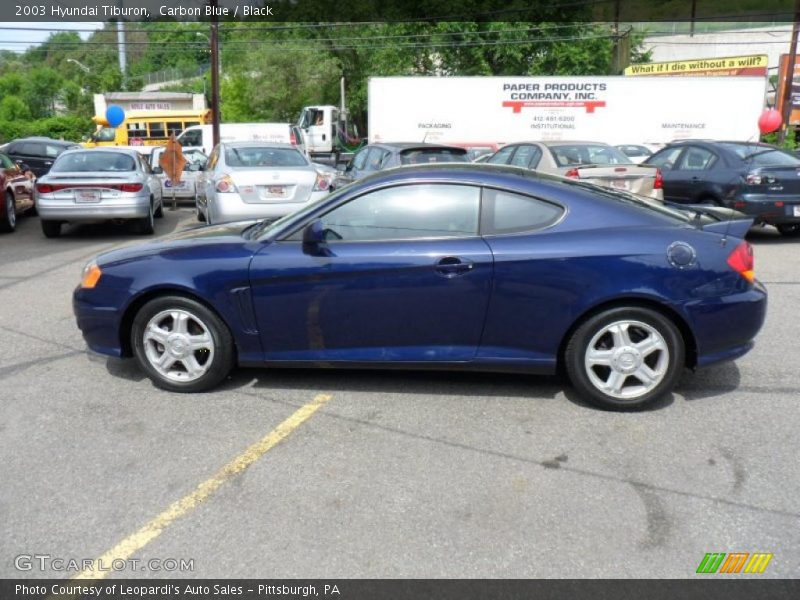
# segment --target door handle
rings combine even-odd
[[[437,261],[435,267],[437,273],[447,278],[451,278],[468,272],[474,268],[474,263],[467,259],[463,259],[453,256],[448,256]]]

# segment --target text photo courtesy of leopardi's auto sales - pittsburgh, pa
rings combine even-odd
[[[797,382],[800,290],[800,12],[794,0],[549,0],[324,1],[320,0],[13,0],[0,10],[0,600],[121,600],[547,598],[796,598],[800,592],[800,386]]]

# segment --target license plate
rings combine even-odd
[[[796,217],[800,217],[800,205],[797,205],[793,206],[793,216]]]
[[[183,180],[176,184],[174,184],[168,179],[164,180],[164,184],[166,188],[185,189],[187,188],[187,181]]]
[[[75,190],[75,198],[76,202],[81,203],[87,203],[100,202],[103,193],[99,190]]]
[[[286,195],[286,186],[268,186],[266,189],[266,197],[281,198]]]
[[[629,185],[628,181],[622,180],[613,180],[609,183],[611,183],[611,187],[617,189],[627,190],[629,189]]]

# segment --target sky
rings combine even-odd
[[[54,30],[99,29],[104,25],[100,22],[0,22],[0,50],[11,50],[17,52],[23,52],[29,47],[44,42]],[[91,32],[80,32],[82,39],[87,39]]]

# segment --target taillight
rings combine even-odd
[[[737,246],[729,256],[727,260],[728,265],[751,283],[754,279],[754,258],[751,245],[747,242],[742,242]]]
[[[127,184],[122,184],[118,186],[112,186],[112,189],[118,189],[123,192],[140,192],[143,188],[143,183],[125,183]]]
[[[748,173],[745,178],[746,183],[749,185],[773,184],[777,181],[775,177],[758,173]]]
[[[315,184],[312,191],[324,191],[328,190],[330,186],[330,182],[329,178],[321,173],[318,173]]]
[[[54,184],[40,183],[35,185],[37,192],[46,194],[58,191],[68,191],[74,189],[83,189],[87,188],[94,189],[107,189],[125,192],[138,192],[142,190],[144,186],[142,183],[108,184],[99,183],[87,184]]]
[[[293,145],[297,145],[297,139],[295,133],[292,131],[290,134],[290,143]]]
[[[47,194],[51,193],[55,191],[55,187],[49,184],[44,183],[36,184],[36,191],[39,193]]]
[[[653,189],[662,189],[663,187],[663,176],[661,170],[657,168],[656,170],[655,181],[654,179]]]
[[[237,189],[233,181],[229,175],[225,175],[220,179],[216,183],[215,188],[217,192],[224,193],[236,193]]]
[[[572,168],[567,171],[564,176],[570,178],[579,178],[579,172],[577,168]]]

